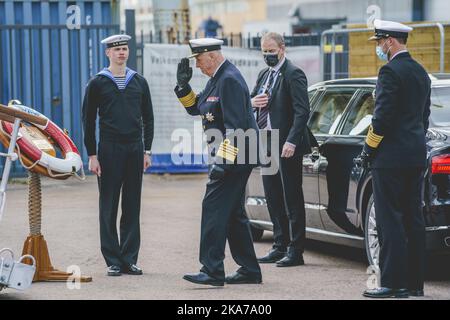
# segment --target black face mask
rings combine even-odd
[[[275,54],[263,54],[264,60],[269,67],[275,67],[279,62],[278,54],[277,53]]]

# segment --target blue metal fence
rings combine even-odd
[[[110,1],[7,1],[0,3],[0,52],[2,59],[0,66],[0,103],[6,104],[10,99],[17,99],[49,117],[59,126],[68,130],[75,143],[83,153],[83,159],[87,160],[82,141],[81,106],[85,86],[91,76],[108,64],[99,41],[110,34],[119,33],[119,25],[112,24],[113,8]],[[81,23],[78,29],[68,29],[66,22],[71,13],[67,13],[67,8],[72,5],[77,5],[80,11]],[[19,175],[24,173],[23,169],[16,163],[12,174]]]

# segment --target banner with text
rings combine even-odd
[[[155,173],[174,172],[206,172],[206,147],[202,130],[201,118],[188,115],[174,93],[176,82],[177,66],[181,59],[191,53],[188,45],[146,44],[144,51],[144,76],[149,83],[153,106],[155,121],[155,135],[152,149],[153,155],[153,164],[150,171]],[[222,51],[225,57],[239,69],[246,81],[250,91],[252,90],[260,71],[266,67],[260,51],[237,48],[222,47]],[[312,84],[320,80],[319,47],[308,46],[288,48],[287,57],[304,71],[308,78],[308,83]],[[201,73],[195,66],[195,59],[191,59],[193,75],[190,85],[197,94],[204,88],[209,78]]]

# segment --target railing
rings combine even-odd
[[[138,36],[137,51],[137,61],[138,71],[142,72],[144,62],[142,58],[144,45],[147,43],[172,44],[187,44],[190,39],[200,38],[204,35],[200,33],[194,33],[192,37],[188,34],[165,32],[160,31],[155,33],[151,32],[145,34],[142,30]],[[224,45],[232,47],[245,48],[252,50],[260,50],[261,46],[261,35],[252,36],[251,34],[244,35],[243,33],[231,33],[227,34],[220,34],[216,37],[224,41]],[[315,33],[311,34],[297,34],[290,36],[284,35],[285,42],[287,47],[306,46],[319,46],[320,42],[320,34]]]
[[[322,74],[324,78],[327,73],[325,69],[325,63],[326,53],[324,49],[327,37],[331,35],[331,66],[330,79],[336,79],[336,71],[337,67],[336,56],[336,39],[337,35],[348,35],[352,33],[364,32],[373,31],[373,29],[367,28],[357,28],[355,29],[333,29],[327,30],[322,33],[320,42],[321,54],[321,66]],[[439,72],[444,74],[445,70],[445,30],[444,26],[448,26],[450,24],[432,23],[425,23],[423,24],[414,24],[408,25],[415,29],[420,28],[425,28],[434,27],[438,28],[439,33],[440,37],[439,56]],[[347,52],[339,52],[342,53],[349,53]]]

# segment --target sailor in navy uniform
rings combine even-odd
[[[224,58],[220,50],[223,41],[215,39],[197,39],[189,41],[193,55],[196,59],[196,65],[205,74],[211,78],[202,93],[195,94],[188,83],[192,76],[188,58],[185,58],[178,64],[176,94],[188,113],[193,116],[201,116],[204,129],[214,162],[211,166],[205,195],[203,199],[200,250],[200,261],[203,266],[199,273],[184,275],[184,279],[193,283],[217,286],[223,286],[225,282],[229,284],[262,283],[261,271],[255,253],[248,219],[245,213],[244,204],[245,187],[251,171],[257,164],[257,141],[258,129],[253,115],[248,87],[238,69],[230,62]],[[224,264],[225,246],[227,239],[234,259],[240,267],[238,271],[225,278]],[[238,133],[234,134],[227,131],[241,129],[256,138],[252,142],[250,138],[242,145],[237,142]],[[215,141],[210,133],[214,130],[220,133],[220,141]]]
[[[140,244],[140,208],[142,179],[143,173],[150,165],[150,159],[154,128],[154,123],[151,98],[148,83],[141,75],[126,67],[126,62],[129,54],[128,47],[128,41],[131,37],[127,35],[115,35],[102,40],[102,44],[106,44],[106,54],[110,61],[110,66],[102,70],[90,80],[86,88],[83,104],[83,115],[84,141],[89,158],[89,170],[98,176],[99,193],[101,250],[108,268],[107,274],[111,276],[117,276],[123,273],[138,275],[142,274],[142,270],[136,266]],[[120,222],[120,243],[117,231],[117,213],[121,190],[122,192],[122,216]],[[97,113],[99,117],[99,140],[98,151],[96,145],[96,125]]]
[[[396,22],[375,20],[375,35],[369,39],[377,42],[376,52],[380,59],[388,61],[380,70],[377,83],[375,109],[368,135],[361,155],[356,159],[356,163],[366,167],[370,164],[372,176],[373,193],[376,211],[377,230],[380,244],[379,264],[381,275],[381,287],[363,292],[365,296],[374,298],[419,296],[423,295],[425,248],[425,227],[422,209],[422,191],[424,183],[424,172],[426,165],[426,150],[425,135],[429,124],[431,82],[425,69],[413,59],[406,49],[407,37],[412,28]]]

